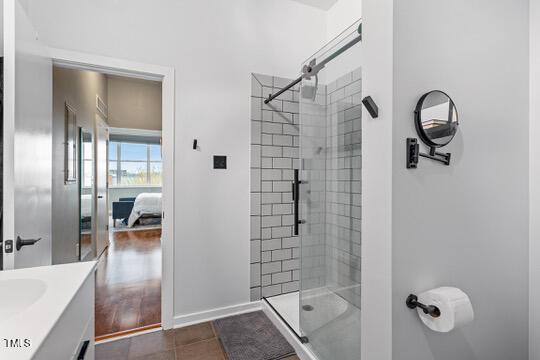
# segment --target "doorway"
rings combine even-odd
[[[117,75],[157,81],[162,83],[163,165],[163,217],[161,241],[161,305],[162,327],[167,330],[173,326],[173,316],[174,196],[174,68],[145,64],[125,60],[51,48],[37,37],[31,21],[17,1],[9,1],[4,4],[5,21],[4,46],[4,82],[8,91],[3,92],[4,134],[3,151],[3,210],[2,234],[4,239],[15,239],[19,236],[33,241],[31,249],[26,251],[9,251],[3,253],[3,269],[14,269],[53,264],[51,229],[55,215],[51,208],[53,168],[50,164],[52,159],[62,167],[58,169],[62,180],[56,184],[72,183],[78,174],[76,157],[80,148],[80,134],[75,126],[64,126],[66,134],[59,135],[70,140],[52,149],[52,81],[53,65],[66,68],[90,70],[108,75]],[[67,255],[73,257],[73,261],[80,261],[80,243],[76,241],[65,247]],[[79,240],[80,228],[69,226],[71,233],[54,239]],[[70,212],[79,223],[81,214],[79,201],[69,204]],[[68,107],[64,103],[60,118],[67,119],[65,112]],[[71,189],[77,194],[80,188],[72,185]],[[97,249],[92,248],[90,254],[95,258]],[[87,216],[96,219],[92,209]],[[17,164],[33,164],[38,166],[17,166]],[[70,124],[77,124],[71,117]],[[60,215],[55,220],[62,221]],[[98,107],[94,98],[94,107]],[[13,249],[10,243],[7,249]],[[90,157],[89,162],[96,161]]]
[[[122,79],[141,83],[150,82],[160,85],[160,131],[136,128],[136,124],[119,126],[112,121],[111,106],[105,106],[109,111],[108,117],[96,111],[93,144],[96,156],[93,160],[95,169],[95,210],[91,211],[95,240],[91,252],[98,260],[96,296],[96,339],[99,340],[157,327],[171,328],[173,323],[172,298],[172,245],[173,223],[166,220],[173,217],[173,198],[172,194],[173,174],[173,70],[168,68],[137,64],[116,59],[105,58],[52,49],[54,65],[65,70],[92,71],[100,73],[110,79]],[[151,189],[146,188],[147,199],[139,206],[136,199],[143,193],[136,189],[143,179],[153,181]],[[117,211],[118,204],[126,212],[126,206],[140,210],[135,218]],[[159,211],[145,212],[159,191]],[[142,146],[149,158],[132,158],[137,154],[141,154]],[[97,228],[105,232],[106,236],[100,236]],[[100,100],[96,98],[95,103],[98,109]],[[105,159],[104,164],[99,165],[100,159]],[[100,207],[107,208],[106,212],[100,211]]]
[[[95,299],[95,335],[97,340],[123,335],[127,333],[161,326],[161,240],[162,208],[162,109],[161,82],[100,73],[95,71],[53,66],[53,152],[57,155],[53,164],[53,181],[52,206],[54,214],[52,228],[53,262],[57,264],[71,262],[73,248],[79,261],[97,260]],[[80,230],[78,238],[65,235]],[[75,175],[77,167],[81,169],[80,176]],[[72,211],[71,206],[76,208],[81,216],[76,216],[77,211]]]

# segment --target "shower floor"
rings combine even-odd
[[[351,304],[341,297],[325,288],[307,291],[302,293],[302,305],[310,305],[311,311],[300,309],[300,294],[297,292],[265,298],[275,310],[299,336],[307,336],[309,340],[308,346],[317,354],[320,360],[344,360],[355,359],[360,352],[360,309]],[[299,318],[302,311],[302,319]]]

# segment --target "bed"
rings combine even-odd
[[[137,223],[144,225],[158,224],[161,223],[162,207],[162,193],[141,193],[136,197],[130,214],[127,223],[127,227],[133,227]]]

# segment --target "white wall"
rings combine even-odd
[[[361,324],[361,358],[367,360],[392,360],[392,170],[392,150],[394,143],[392,138],[393,114],[393,0],[362,0],[362,14],[364,19],[362,50],[365,55],[362,62],[362,96],[371,96],[379,106],[379,117],[373,120],[364,107],[362,114],[362,271],[361,277],[362,290],[361,297],[362,308],[369,311],[362,311]],[[395,360],[410,360],[397,353]]]
[[[201,152],[178,145],[175,152],[176,171],[175,186],[175,314],[181,315],[249,301],[249,155],[250,73],[255,72],[290,77],[297,75],[301,61],[324,43],[326,35],[325,12],[288,0],[265,1],[261,0],[198,0],[149,2],[141,0],[127,2],[104,0],[52,0],[30,2],[30,13],[42,38],[51,46],[175,67],[176,73],[176,124],[175,135],[177,144],[190,144],[192,139],[198,138]],[[227,171],[212,171],[213,154],[229,155]]]
[[[530,194],[529,235],[530,243],[529,247],[530,253],[530,283],[529,352],[529,360],[535,360],[540,359],[540,319],[540,125],[539,121],[540,113],[540,0],[530,0],[530,70],[530,121],[529,128],[530,164],[529,187]]]
[[[362,1],[358,0],[338,0],[327,12],[327,27],[326,36],[328,42],[340,35],[344,30],[362,17]],[[348,50],[347,55],[336,58],[326,70],[326,74],[330,82],[348,73],[357,69],[363,62],[362,52],[363,50],[363,43],[361,43]]]
[[[528,356],[528,129],[528,0],[430,0],[394,1],[394,108],[393,131],[393,345],[394,359],[436,360],[526,360]],[[413,122],[413,111],[419,96],[431,89],[446,90],[453,98],[460,114],[460,129],[454,141],[443,150],[453,153],[451,165],[447,166],[421,158],[417,170],[405,169],[405,141],[407,137],[417,137]],[[442,285],[458,286],[467,292],[474,305],[475,321],[462,329],[446,334],[435,334],[421,324],[416,313],[406,308],[404,302],[409,293],[422,291]]]
[[[338,35],[348,26],[362,17],[362,1],[356,0],[339,0],[327,11],[327,40],[329,41]]]

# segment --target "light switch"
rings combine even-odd
[[[227,158],[226,156],[222,156],[214,155],[213,159],[214,165],[214,169],[226,169],[227,167]]]

